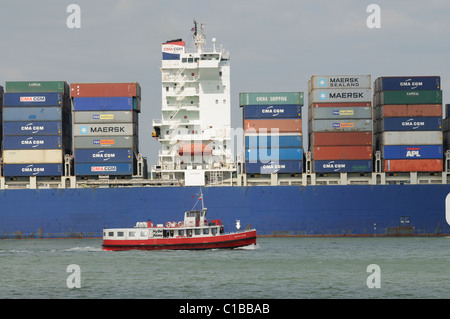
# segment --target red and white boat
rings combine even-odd
[[[161,224],[154,225],[151,221],[145,222],[137,222],[133,228],[116,228],[103,230],[103,242],[102,249],[114,251],[129,250],[190,250],[236,248],[256,244],[257,233],[255,229],[247,229],[243,231],[239,231],[241,222],[237,221],[237,227],[238,231],[233,233],[224,233],[224,228],[221,220],[206,220],[207,210],[203,206],[201,210],[195,210],[185,211],[184,222],[167,222],[165,225]]]

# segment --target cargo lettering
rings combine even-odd
[[[22,140],[21,143],[23,145],[41,145],[45,144],[44,140]]]
[[[116,155],[111,153],[95,153],[91,156],[94,158],[115,158]]]
[[[91,133],[123,133],[125,132],[125,128],[123,127],[91,127],[90,130]]]
[[[416,129],[420,127],[420,126],[424,126],[425,124],[426,123],[422,121],[420,122],[411,121],[413,120],[411,119],[405,122],[402,122],[402,126],[411,127],[413,127],[413,129]]]
[[[420,86],[423,86],[423,82],[411,82],[411,79],[408,79],[403,82],[400,82],[400,86],[403,87],[410,87],[411,89],[415,89]]]
[[[335,88],[344,87],[358,87],[360,86],[358,78],[352,78],[330,78],[330,87],[337,87]]]
[[[420,152],[419,154],[420,148],[407,148],[406,157],[411,157],[415,158],[417,157],[421,157]]]
[[[40,131],[45,130],[45,127],[43,126],[22,126],[21,129],[21,131]]]
[[[270,163],[272,164],[267,164],[262,166],[263,169],[282,169],[286,168],[286,165],[284,164],[274,164]]]
[[[28,173],[45,172],[45,168],[41,167],[25,167],[21,169],[22,172],[27,173]]]
[[[354,127],[354,123],[333,123],[333,128],[352,128]]]
[[[336,93],[329,93],[329,97],[333,99],[334,98],[340,98],[344,99],[348,98],[349,99],[353,99],[364,98],[363,94],[362,92],[358,93],[357,92],[349,93],[338,92]]]
[[[281,102],[279,101],[286,102],[288,100],[286,96],[271,96],[270,98],[270,102]],[[256,97],[256,101],[261,102],[269,102],[269,100],[268,98],[264,96],[265,97]]]
[[[325,163],[327,164],[323,164],[323,168],[330,169],[339,169],[343,168],[343,170],[346,166],[345,164],[341,163]]]
[[[20,102],[45,102],[46,100],[45,96],[35,96],[31,97],[20,97]]]
[[[284,109],[274,109],[271,107],[267,107],[269,108],[263,109],[260,111],[264,114],[274,114],[275,117],[276,115],[284,113]]]
[[[117,171],[117,167],[115,166],[92,166],[91,168],[91,172],[113,172]]]

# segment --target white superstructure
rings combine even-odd
[[[195,48],[187,49],[184,42],[180,39],[172,40],[162,44],[162,118],[153,122],[154,131],[153,136],[157,138],[161,144],[161,149],[158,160],[158,165],[152,166],[152,177],[164,179],[174,179],[182,181],[187,185],[222,184],[224,180],[231,179],[231,175],[235,168],[231,143],[230,62],[229,53],[221,47],[217,47],[213,37],[211,49],[206,47],[206,39],[204,33],[204,25],[194,21],[193,35]]]

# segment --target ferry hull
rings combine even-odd
[[[226,230],[233,231],[237,219],[244,229],[249,224],[258,231],[258,236],[443,236],[450,235],[450,227],[446,220],[445,200],[450,191],[450,185],[444,184],[429,185],[348,185],[292,186],[206,187],[202,188],[205,200],[205,205],[211,213],[208,219],[222,219]],[[135,225],[136,221],[145,221],[149,219],[155,224],[179,219],[180,211],[186,211],[193,207],[199,193],[199,187],[135,187],[129,188],[10,190],[0,190],[0,238],[80,238],[91,237],[102,238],[102,229],[126,227]]]

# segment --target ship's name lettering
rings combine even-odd
[[[364,96],[362,92],[358,92],[342,93],[337,92],[339,93],[329,93],[329,97],[332,98],[354,98],[352,99],[364,98]]]
[[[125,132],[125,128],[123,127],[91,127],[90,130],[91,133],[95,133],[99,132],[104,133],[118,133],[122,132],[123,133]]]

